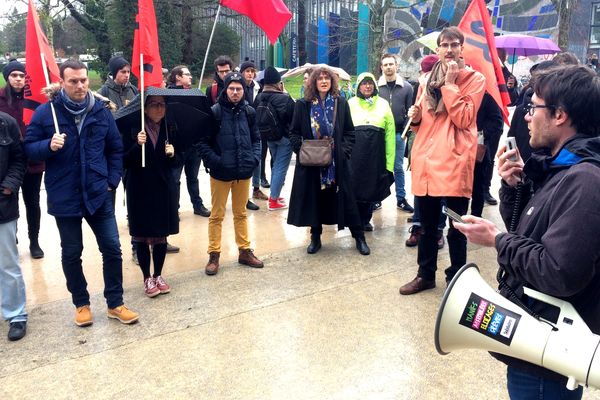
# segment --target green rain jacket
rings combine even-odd
[[[389,188],[393,181],[393,173],[396,144],[395,140],[396,132],[393,114],[388,102],[378,96],[375,77],[369,73],[363,73],[358,76],[356,87],[356,96],[348,101],[355,130],[356,142],[351,156],[352,178],[356,196],[358,201],[373,202],[381,201],[390,194]],[[365,99],[358,91],[361,82],[366,79],[371,79],[374,83],[374,95],[369,99]]]

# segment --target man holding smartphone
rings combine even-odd
[[[440,59],[426,76],[427,84],[420,86],[416,104],[409,109],[408,115],[416,135],[411,154],[412,176],[412,190],[419,208],[422,234],[418,243],[418,276],[400,288],[400,294],[409,295],[436,287],[435,274],[437,269],[439,213],[442,199],[446,197],[447,207],[462,215],[466,213],[472,192],[477,146],[477,133],[476,118],[485,90],[485,78],[478,72],[464,67],[462,56],[464,37],[458,28],[450,27],[442,30],[437,40],[437,53]],[[463,234],[456,230],[451,222],[447,235],[451,264],[446,270],[446,281],[451,280],[456,272],[466,263],[467,240]]]
[[[595,335],[600,333],[600,226],[600,136],[600,114],[595,110],[600,101],[600,77],[585,66],[557,66],[534,75],[534,92],[525,116],[530,132],[530,145],[535,151],[525,165],[517,150],[500,150],[498,168],[502,179],[500,212],[507,226],[516,226],[514,232],[503,232],[490,221],[472,216],[464,216],[465,224],[454,225],[474,244],[497,248],[500,271],[500,293],[511,300],[515,296],[525,305],[548,321],[557,321],[552,306],[527,297],[522,293],[525,286],[571,303]],[[508,365],[507,382],[510,399],[533,398],[582,399],[582,386],[572,392],[565,388],[567,378],[548,370],[505,355],[492,354],[498,359]]]

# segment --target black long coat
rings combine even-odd
[[[348,105],[345,99],[338,97],[338,104],[334,130],[334,156],[336,168],[336,181],[338,189],[334,200],[330,203],[320,202],[319,196],[321,188],[319,167],[305,167],[296,162],[287,222],[292,225],[299,226],[313,226],[337,224],[340,230],[346,227],[353,227],[361,225],[359,214],[352,185],[350,166],[349,160],[355,140],[353,123]],[[311,102],[302,99],[296,102],[293,119],[290,129],[290,141],[294,152],[298,155],[303,139],[313,139],[310,123],[310,116]]]
[[[172,171],[175,158],[168,158],[165,153],[166,129],[163,121],[155,149],[148,135],[145,147],[145,168],[141,168],[141,147],[137,142],[137,135],[139,128],[123,135],[124,153],[124,167],[127,171],[127,176],[124,180],[125,184],[130,235],[141,237],[163,237],[179,232],[178,205],[178,193]]]

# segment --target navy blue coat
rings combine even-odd
[[[211,177],[223,181],[241,180],[250,178],[260,161],[261,147],[260,135],[255,122],[255,110],[244,100],[235,106],[222,98],[213,107],[213,112],[216,116],[218,131],[210,135],[205,135],[197,145],[203,161],[208,169]]]
[[[54,216],[63,217],[82,216],[87,213],[94,214],[107,198],[109,188],[115,189],[119,184],[122,174],[123,144],[118,130],[106,103],[96,99],[94,105],[85,118],[80,135],[78,132],[73,116],[65,109],[59,96],[55,94],[52,100],[57,116],[60,132],[67,135],[64,147],[54,153],[50,148],[50,141],[55,131],[49,102],[38,107],[28,127],[24,143],[27,156],[32,160],[46,161],[45,185],[47,193],[48,213]]]

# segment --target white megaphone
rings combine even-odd
[[[538,365],[558,373],[568,378],[567,388],[574,390],[579,385],[600,388],[600,336],[593,334],[570,303],[543,294],[528,288],[524,289],[527,296],[560,308],[560,314],[556,323],[534,318],[524,310],[495,291],[482,278],[476,264],[467,264],[458,271],[446,290],[438,312],[435,329],[435,345],[438,353],[445,355],[457,349],[476,348],[503,354]]]

